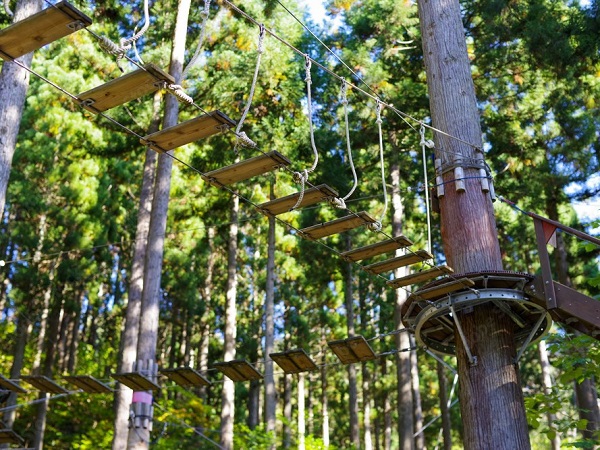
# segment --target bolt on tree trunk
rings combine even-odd
[[[436,157],[442,164],[442,170],[460,164],[464,169],[464,190],[457,190],[454,171],[450,170],[444,174],[445,194],[440,200],[442,239],[448,263],[459,273],[502,269],[502,265],[493,209],[490,196],[482,191],[478,169],[469,167],[474,161],[483,161],[481,133],[478,112],[458,0],[420,0],[418,6],[433,126],[472,145],[467,144],[439,133],[435,133]],[[514,360],[516,353],[513,325],[510,320],[491,306],[479,306],[459,315],[469,348],[478,360],[476,365],[471,365],[460,336],[456,337],[458,366],[461,385],[460,400],[464,431],[464,445],[466,449],[530,449],[520,378]]]

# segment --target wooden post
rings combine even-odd
[[[418,5],[433,126],[459,139],[454,139],[440,133],[435,134],[435,157],[441,161],[440,167],[445,185],[445,194],[440,199],[442,241],[449,265],[458,273],[477,272],[488,270],[503,270],[490,192],[483,191],[479,176],[483,154],[478,112],[458,0],[419,0]],[[480,306],[459,315],[467,346],[476,358],[476,364],[470,364],[462,338],[456,335],[460,390],[460,400],[464,431],[464,445],[466,449],[530,449],[523,397],[517,368],[513,324],[505,315],[491,306]],[[456,183],[455,175],[460,174],[460,183]]]

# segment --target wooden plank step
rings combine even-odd
[[[102,112],[112,108],[157,91],[160,87],[161,82],[165,82],[171,84],[175,82],[174,78],[157,66],[150,64],[146,64],[143,69],[141,68],[82,93],[77,96],[82,107],[91,112],[96,113]]]
[[[0,58],[10,61],[40,48],[50,43],[92,24],[92,19],[65,1],[55,4],[0,31]]]
[[[63,394],[68,393],[68,390],[59,385],[49,378],[45,376],[22,376],[21,378],[25,381],[33,386],[42,392],[46,392],[56,394]]]
[[[202,176],[205,181],[214,186],[219,187],[231,184],[251,178],[277,169],[283,166],[287,166],[291,164],[290,160],[275,150],[243,161],[209,172]]]
[[[368,265],[362,268],[373,274],[378,274],[396,269],[397,268],[406,266],[434,258],[433,255],[424,250],[420,250],[413,253],[393,258],[380,262]]]
[[[349,215],[329,222],[319,224],[299,230],[298,234],[307,239],[313,240],[348,231],[357,227],[376,222],[377,221],[363,211],[358,213]]]
[[[156,391],[160,390],[160,386],[153,381],[149,378],[137,372],[127,372],[129,373],[111,374],[111,377],[119,382],[124,385],[135,391]]]
[[[261,212],[272,215],[278,215],[290,211],[296,204],[301,193],[298,192],[293,194],[270,201],[259,205]],[[310,206],[321,202],[330,197],[338,197],[338,193],[327,185],[325,183],[317,186],[304,190],[304,196],[301,202],[298,206],[298,209],[304,207]]]
[[[407,276],[392,280],[387,282],[388,286],[396,289],[402,287],[433,279],[441,275],[454,273],[450,267],[446,265],[441,265],[443,266],[434,267],[430,269],[419,272],[413,273]]]
[[[79,388],[83,391],[87,393],[93,393],[97,394],[106,393],[112,393],[113,391],[110,387],[95,378],[91,376],[85,375],[77,375],[75,376],[65,376],[64,379],[69,382],[73,384]]]
[[[341,253],[341,256],[348,261],[355,262],[370,258],[381,254],[390,252],[399,249],[408,247],[414,244],[409,239],[402,235],[391,238],[390,239],[355,249]]]
[[[425,289],[416,291],[414,295],[422,299],[428,300],[434,298],[438,298],[443,296],[449,293],[474,286],[475,283],[469,278],[460,278],[462,279],[453,280],[449,282],[440,285]]]
[[[23,445],[24,439],[19,435],[11,429],[0,429],[0,444],[12,444]]]
[[[205,386],[210,386],[212,383],[206,378],[198,372],[191,368],[187,367],[179,367],[181,368],[165,369],[161,369],[160,373],[164,375],[178,385],[187,388]]]
[[[166,152],[201,139],[206,138],[224,131],[230,128],[235,127],[236,123],[226,115],[218,110],[207,113],[176,125],[146,136],[139,141],[160,153]]]
[[[13,381],[1,375],[0,376],[0,386],[3,390],[7,390],[12,392],[26,394],[28,391],[21,387],[20,385]]]

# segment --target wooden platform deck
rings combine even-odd
[[[270,215],[278,215],[290,211],[296,204],[301,194],[298,192],[293,194],[260,204],[258,208],[263,212]],[[297,209],[317,204],[331,197],[337,197],[338,193],[327,185],[326,184],[322,184],[305,190],[303,198]]]
[[[396,289],[399,288],[426,281],[435,279],[439,276],[453,273],[453,271],[450,267],[446,265],[441,265],[443,266],[434,267],[430,269],[419,272],[413,273],[407,276],[392,280],[387,282],[388,286]]]
[[[355,249],[344,252],[340,255],[345,259],[352,262],[356,262],[394,251],[398,249],[409,247],[414,243],[403,235],[399,235],[390,239]]]
[[[433,255],[424,250],[420,250],[413,253],[408,254],[365,266],[364,269],[373,274],[378,274],[420,262],[428,260],[433,258]]]
[[[361,226],[376,222],[376,220],[363,211],[358,213],[349,215],[329,222],[319,224],[299,230],[299,235],[307,239],[314,240],[348,231]]]
[[[205,181],[214,186],[219,187],[233,184],[260,175],[273,171],[281,167],[290,165],[291,161],[277,151],[271,151],[271,152],[248,159],[229,166],[225,167],[209,172],[202,176]]]

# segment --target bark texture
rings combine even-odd
[[[238,242],[237,243],[238,226],[239,198],[235,195],[232,199],[231,214],[231,222],[229,233],[227,274],[227,285],[225,315],[224,348],[224,361],[235,360],[236,350],[235,344],[237,323],[236,318],[237,276],[237,267],[236,262]],[[221,436],[220,444],[225,450],[229,450],[233,449],[233,437],[235,406],[234,402],[235,398],[235,386],[233,381],[225,376],[222,390],[221,401],[222,406],[221,413],[221,422],[220,426]]]
[[[30,78],[29,72],[12,62],[4,61],[0,75],[0,214],[4,211],[6,200],[6,193],[23,110]],[[13,22],[17,22],[40,11],[42,7],[42,0],[18,0],[15,8]],[[27,67],[31,67],[33,52],[17,59]]]
[[[464,168],[464,177],[479,177],[479,170],[472,166],[483,160],[481,134],[478,112],[458,0],[421,0],[418,4],[433,126],[472,145],[467,144],[439,133],[435,134],[436,158],[441,160],[446,194],[440,198],[442,240],[449,265],[458,273],[503,269],[490,195],[483,193],[479,179],[464,179],[465,191],[458,191],[453,166],[458,164]],[[478,357],[478,364],[470,365],[460,336],[456,336],[458,365],[461,385],[460,400],[464,431],[464,444],[466,449],[526,449],[530,447],[521,386],[514,358],[516,354],[513,323],[492,306],[478,306],[470,312],[460,313],[459,317],[472,353]]]

